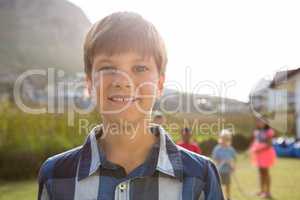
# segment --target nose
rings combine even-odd
[[[132,81],[128,75],[123,73],[116,75],[113,80],[112,82],[112,86],[118,88],[128,89],[132,88]]]

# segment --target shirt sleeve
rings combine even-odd
[[[49,200],[50,199],[48,193],[47,189],[46,189],[45,185],[39,185],[38,200]]]
[[[214,163],[213,162],[209,160],[208,163],[207,173],[205,191],[204,190],[205,194],[205,200],[224,200],[223,192],[222,192],[220,180],[219,174]]]
[[[39,172],[38,179],[38,198],[36,199],[41,200],[48,200],[50,199],[48,191],[46,185],[46,166],[45,168],[46,163],[45,161],[41,167]]]

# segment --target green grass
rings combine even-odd
[[[30,181],[12,182],[0,182],[0,200],[30,200],[37,199],[37,189],[38,189],[35,181],[31,180]]]
[[[272,188],[274,199],[281,200],[295,200],[300,199],[299,185],[300,177],[300,172],[299,168],[300,164],[300,160],[292,159],[280,158],[277,163],[271,171],[273,184],[272,183]],[[257,171],[255,168],[250,166],[248,157],[243,154],[238,157],[236,177],[240,183],[242,189],[246,193],[246,197],[241,194],[237,188],[236,182],[232,179],[232,191],[234,200],[254,200],[259,198],[254,196],[255,192],[258,190]],[[37,186],[35,180],[28,180],[30,181],[14,182],[0,182],[0,200],[29,200],[36,199],[37,191]]]
[[[272,187],[271,189],[275,200],[295,200],[300,199],[300,195],[299,191],[300,187],[299,185],[300,177],[300,172],[299,168],[300,164],[300,159],[279,158],[276,165],[271,169]],[[249,164],[249,158],[243,154],[238,157],[237,170],[235,176],[236,178],[233,177],[232,182],[232,187],[233,199],[244,200],[254,200],[259,198],[255,197],[255,194],[258,190],[258,178],[257,169],[253,167]],[[240,187],[237,186],[240,185]]]

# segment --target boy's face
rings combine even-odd
[[[155,123],[161,125],[163,125],[165,122],[166,121],[164,116],[156,116],[153,121]]]
[[[184,129],[181,133],[182,140],[186,143],[189,143],[190,142],[192,137],[192,133],[189,131],[184,131]]]
[[[265,127],[265,124],[262,120],[258,119],[256,121],[256,128],[261,129]]]
[[[150,115],[155,99],[161,95],[165,76],[159,75],[158,69],[154,60],[153,57],[143,57],[136,53],[132,52],[131,52],[109,56],[101,54],[95,56],[93,60],[91,77],[87,75],[87,81],[88,89],[91,95],[93,88],[97,98],[97,103],[99,111],[104,119],[111,122],[116,121],[123,120],[127,122],[136,122]]]
[[[231,145],[231,139],[232,138],[223,136],[222,138],[222,135],[219,139],[219,143],[223,146],[227,147]]]

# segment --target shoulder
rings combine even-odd
[[[208,171],[211,167],[213,168],[216,166],[215,165],[211,159],[205,156],[201,155],[198,154],[185,149],[179,146],[178,145],[178,149],[180,153],[182,158],[183,170],[185,176],[190,176],[197,177],[203,179],[207,176]]]
[[[266,132],[267,136],[269,137],[273,137],[274,136],[274,132],[272,128],[269,128]]]
[[[79,159],[82,146],[81,146],[74,148],[65,152],[55,155],[47,159],[42,165],[40,169],[39,176],[39,180],[40,182],[44,182],[49,179],[56,178],[65,178],[69,177],[75,173],[76,171],[77,164]]]
[[[185,180],[189,180],[198,181],[204,184],[204,188],[203,188],[205,199],[223,199],[223,197],[221,187],[220,178],[216,167],[213,161],[209,158],[205,156],[194,153],[179,147],[180,148],[178,148],[182,158],[183,170],[183,175]]]

